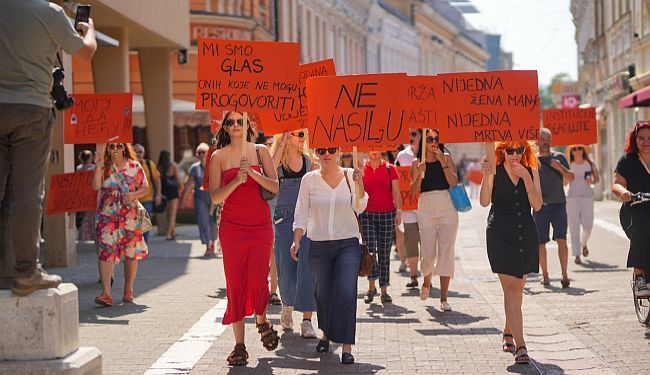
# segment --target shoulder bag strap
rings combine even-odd
[[[641,163],[645,169],[648,174],[650,174],[650,169],[643,159],[640,155],[637,155]]]
[[[558,171],[550,164],[546,161],[540,158],[538,158],[539,161],[547,167],[554,173],[559,177],[563,179],[563,177],[562,173]]]
[[[350,193],[350,207],[355,215],[357,219],[357,223],[359,232],[361,237],[362,243],[366,244],[363,234],[362,226],[360,222],[360,219],[358,215],[354,210],[352,205],[353,201],[351,186],[349,180],[346,170],[347,169],[343,169],[344,176],[346,181],[346,184]]]
[[[255,148],[257,157],[258,165],[260,169],[260,173],[264,176],[265,176],[263,164],[262,163],[260,154],[259,149],[257,145],[255,145]]]

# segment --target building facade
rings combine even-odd
[[[578,88],[583,106],[591,106],[596,108],[599,131],[599,139],[595,149],[595,158],[602,171],[602,183],[597,186],[598,196],[610,197],[610,183],[615,166],[623,151],[626,137],[636,120],[650,118],[650,32],[649,28],[650,14],[650,0],[571,0],[571,10],[576,30],[575,36],[578,48]]]

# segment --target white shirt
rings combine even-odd
[[[586,182],[586,178],[587,172],[591,173],[593,178],[593,172],[592,167],[590,163],[585,160],[582,164],[578,164],[573,161],[570,165],[571,171],[573,172],[575,177],[573,181],[569,185],[568,194],[567,196],[571,198],[582,197],[593,197],[594,195],[593,187]]]
[[[314,241],[320,241],[339,240],[353,238],[360,238],[357,218],[354,211],[361,213],[366,209],[369,195],[365,194],[359,201],[359,208],[353,211],[356,192],[352,176],[353,170],[349,168],[343,168],[344,173],[348,175],[350,190],[344,177],[334,190],[326,183],[321,174],[321,170],[312,171],[306,174],[302,178],[295,211],[293,229],[301,229],[306,232],[308,238]],[[350,191],[352,191],[352,202]]]
[[[400,166],[409,167],[411,166],[414,159],[415,159],[415,155],[411,146],[409,146],[403,150],[399,152],[396,158],[396,162],[399,162]],[[413,210],[403,210],[402,213],[402,221],[405,223],[417,223],[417,211]]]

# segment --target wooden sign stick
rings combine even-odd
[[[359,168],[358,161],[358,150],[357,146],[353,146],[353,170],[355,170]],[[356,182],[353,181],[355,192],[355,209],[358,210],[359,208],[360,203],[359,192],[357,188]]]
[[[426,141],[428,130],[429,129],[425,128],[423,130],[421,146],[421,158],[420,162],[425,164],[426,160],[426,148],[427,144]],[[422,179],[424,179],[425,173],[425,171],[422,171]]]
[[[490,166],[490,170],[487,172],[491,174],[491,175],[495,175],[496,173],[496,166],[495,147],[495,143],[493,142],[489,142],[485,144],[485,145],[487,161],[489,162]]]
[[[248,120],[248,114],[247,112],[243,112],[243,117],[242,122],[243,120],[242,129],[243,132],[242,137],[242,158],[248,157],[247,156],[247,139],[248,125],[249,127]]]

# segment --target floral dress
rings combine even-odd
[[[148,251],[137,216],[137,201],[129,205],[124,204],[123,197],[125,193],[134,191],[146,183],[145,174],[141,166],[137,161],[129,159],[124,168],[118,171],[116,167],[112,165],[109,177],[105,179],[102,184],[96,218],[96,234],[100,260],[110,262],[118,262],[125,259],[138,260],[147,258]]]

